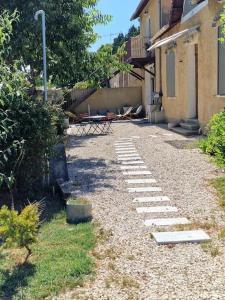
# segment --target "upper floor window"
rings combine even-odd
[[[189,18],[193,16],[194,15],[206,5],[208,4],[208,0],[184,0],[183,10],[183,14],[182,17],[183,21],[184,21]]]
[[[225,44],[219,41],[218,42],[218,95],[225,95]],[[219,38],[222,36],[221,27],[219,27],[218,32],[219,30],[218,34]]]
[[[170,13],[171,7],[171,0],[160,0],[160,27],[162,28],[164,26],[169,24]]]
[[[168,50],[166,58],[166,62],[167,66],[166,70],[167,78],[167,97],[174,97],[176,96],[176,92],[175,75],[175,54],[174,50]]]

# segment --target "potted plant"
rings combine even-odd
[[[91,220],[92,218],[92,206],[90,202],[86,199],[82,198],[72,198],[68,199],[66,204],[67,222],[70,223],[75,224],[83,222],[87,222]]]

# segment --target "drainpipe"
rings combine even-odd
[[[42,10],[40,10],[36,12],[34,18],[37,22],[38,20],[39,15],[41,15],[42,19],[42,34],[43,52],[43,63],[44,87],[44,98],[46,103],[48,99],[48,94],[47,77],[47,66],[46,49],[46,23],[45,12]]]

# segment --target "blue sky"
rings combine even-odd
[[[102,37],[93,45],[92,50],[96,50],[103,44],[112,42],[114,37],[118,35],[119,32],[127,33],[129,27],[133,24],[138,25],[138,22],[130,22],[130,18],[132,14],[135,10],[140,1],[141,0],[99,0],[98,7],[102,13],[112,15],[113,19],[111,22],[106,25],[96,26],[95,31]]]

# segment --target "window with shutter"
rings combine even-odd
[[[167,89],[167,96],[170,97],[174,97],[176,96],[175,85],[176,87],[175,80],[175,53],[173,50],[169,50],[167,54]]]
[[[225,43],[222,43],[219,39],[218,43],[218,94],[221,95],[225,95]],[[223,36],[222,35],[221,27],[219,27],[218,32],[218,34],[219,38]]]

